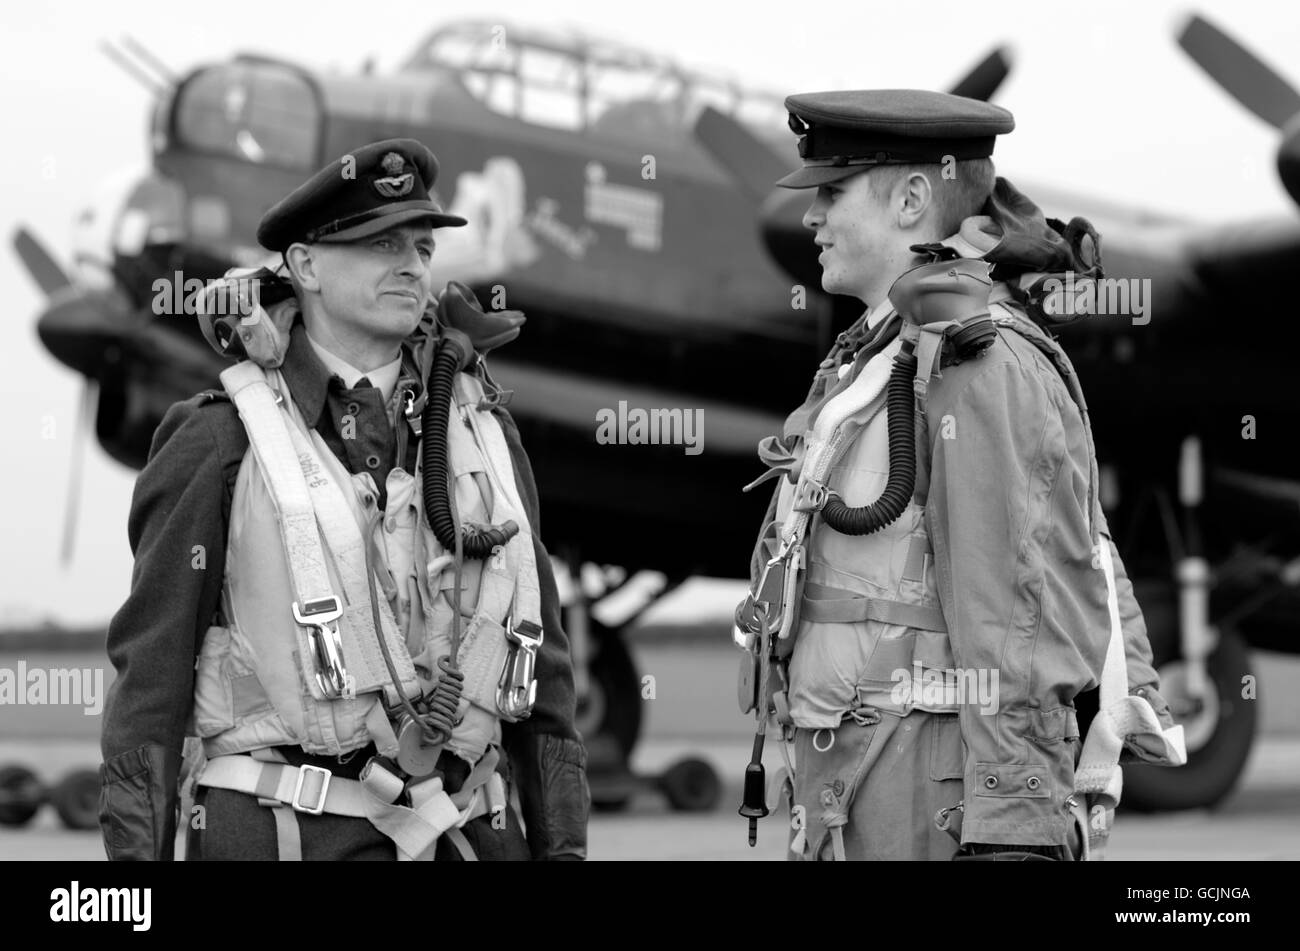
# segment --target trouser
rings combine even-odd
[[[193,814],[186,836],[186,860],[229,860],[276,861],[279,856],[277,824],[272,809],[261,805],[255,796],[231,790],[201,786],[196,789]],[[396,849],[393,842],[365,818],[296,812],[303,861],[396,861]],[[529,860],[531,855],[515,810],[507,806],[505,828],[493,828],[491,815],[486,814],[468,822],[461,829],[478,861]],[[309,756],[300,749],[279,746],[279,750],[292,765],[310,764],[329,769],[334,775],[355,780],[374,749],[370,747],[341,762],[335,757]],[[439,761],[449,793],[457,791],[469,772],[468,765],[446,752]],[[435,861],[458,861],[463,857],[446,834],[437,841]]]
[[[849,860],[950,860],[959,846],[949,834],[936,828],[935,815],[939,810],[955,806],[963,797],[964,752],[957,715],[915,711],[903,717],[882,713],[878,722],[861,725],[850,718],[834,730],[796,730],[792,809],[801,813],[792,824],[791,843],[803,851],[792,850],[791,859],[822,860],[840,857]],[[804,825],[802,842],[797,827]]]

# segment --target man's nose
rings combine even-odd
[[[803,226],[815,231],[824,224],[824,207],[819,195],[811,204],[802,219]]]
[[[410,244],[406,249],[398,263],[397,270],[401,275],[415,279],[419,279],[428,270],[428,264],[421,255],[418,247]]]

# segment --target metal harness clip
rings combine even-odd
[[[298,777],[290,804],[293,810],[319,816],[324,812],[327,794],[332,777],[331,771],[327,769],[313,765],[308,764],[298,767]],[[315,798],[315,804],[311,806],[304,805],[302,801],[302,795],[306,779],[309,773],[321,773],[320,785]]]
[[[515,626],[510,618],[506,618],[505,633],[510,646],[496,694],[496,704],[504,716],[516,720],[524,719],[530,716],[536,696],[537,683],[534,674],[537,650],[541,646],[544,636],[542,628],[534,622],[524,621]]]
[[[300,625],[309,628],[308,637],[313,651],[317,686],[328,699],[341,699],[348,689],[349,677],[343,662],[341,639],[337,623],[343,612],[340,600],[332,595],[327,597],[307,602],[302,608],[296,600],[292,606],[294,619]]]

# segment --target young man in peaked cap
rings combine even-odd
[[[267,279],[240,320],[209,320],[204,329],[217,350],[245,358],[222,374],[223,391],[209,391],[170,408],[134,492],[129,531],[136,559],[131,593],[109,626],[108,652],[118,672],[105,711],[100,817],[110,859],[171,859],[177,824],[178,780],[185,736],[201,737],[204,752],[193,807],[179,817],[188,833],[187,859],[572,859],[585,857],[588,805],[584,751],[575,728],[571,663],[549,560],[538,535],[538,495],[516,428],[481,369],[481,354],[516,335],[522,316],[481,313],[471,295],[451,285],[429,315],[435,229],[466,224],[431,200],[438,164],[428,148],[411,138],[370,143],[332,163],[267,212],[257,231],[264,248],[281,253],[292,289]],[[510,789],[518,789],[524,828],[511,803]]]
[[[1095,498],[1096,468],[1087,418],[1069,360],[1026,313],[1026,277],[1068,271],[1099,274],[1095,235],[1085,223],[1059,229],[992,170],[995,139],[1015,127],[1009,111],[984,102],[924,90],[810,92],[785,100],[803,164],[777,184],[816,191],[804,220],[819,248],[823,290],[860,299],[867,311],[838,340],[816,373],[810,395],[759,453],[781,478],[751,567],[757,593],[765,566],[774,562],[799,580],[772,624],[789,632],[776,716],[793,742],[792,853],[802,859],[1073,859],[1105,839],[1080,831],[1103,823],[1079,809],[1114,809],[1093,776],[1111,778],[1120,745],[1150,761],[1179,762],[1182,738],[1158,692],[1141,614]],[[1112,738],[1114,758],[1082,748],[1075,699],[1103,683],[1103,669],[1118,675],[1119,688],[1102,687],[1103,713],[1136,710],[1129,728]],[[1112,626],[1109,605],[1116,605],[1121,624]]]

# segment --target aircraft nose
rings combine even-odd
[[[123,332],[116,317],[121,312],[113,292],[88,291],[76,286],[69,286],[54,294],[37,321],[37,333],[42,343],[53,356],[65,365],[88,377],[97,377],[106,363],[111,361]]]

